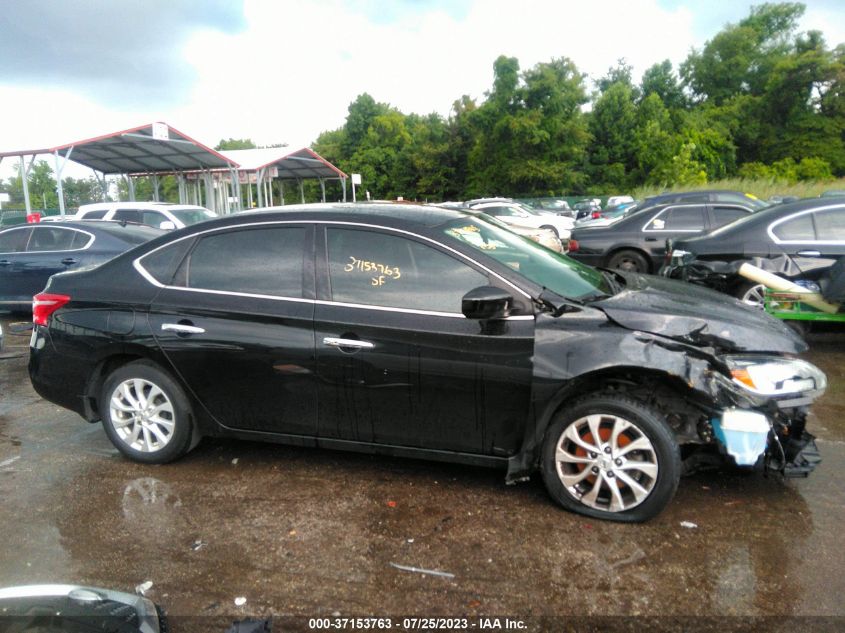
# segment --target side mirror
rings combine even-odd
[[[159,228],[163,230],[174,230],[177,228],[175,223],[171,221],[164,221],[159,224]]]
[[[491,286],[483,286],[474,289],[465,294],[462,299],[462,313],[466,318],[482,320],[501,319],[507,317],[513,303],[513,298],[507,291]]]

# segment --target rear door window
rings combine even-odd
[[[184,269],[184,285],[191,288],[292,298],[301,298],[303,294],[303,265],[306,231],[304,227],[287,227],[244,229],[202,236],[183,265]],[[181,270],[178,278],[183,278]]]
[[[29,241],[27,248],[27,252],[39,252],[62,251],[71,250],[73,247],[74,239],[78,231],[67,229],[62,229],[55,227],[40,226],[33,228],[33,233]]]
[[[87,220],[92,219],[103,219],[108,211],[106,210],[94,210],[96,211],[85,212],[81,217]]]
[[[647,230],[664,231],[703,231],[705,227],[705,205],[668,207],[655,217],[647,226]]]
[[[739,206],[727,205],[721,205],[717,204],[711,206],[712,217],[713,221],[713,228],[717,228],[732,222],[748,215],[749,211],[745,208]]]
[[[12,253],[21,252],[26,249],[27,242],[31,233],[32,229],[29,227],[25,228],[13,229],[0,233],[0,253]]]
[[[781,241],[814,241],[816,238],[813,222],[812,215],[808,213],[804,213],[780,223],[772,227],[772,233]]]
[[[156,211],[143,211],[141,214],[141,223],[158,228],[159,228],[162,222],[169,221],[168,217],[161,213]]]
[[[119,221],[125,221],[129,222],[142,223],[141,211],[134,209],[119,209],[114,213],[113,219]]]
[[[461,299],[469,290],[488,284],[488,277],[465,263],[434,248],[408,238],[375,231],[328,228],[327,235],[332,300],[340,302],[438,312],[461,313]]]
[[[815,226],[818,241],[822,242],[845,241],[845,207],[820,211],[814,213],[815,219]]]

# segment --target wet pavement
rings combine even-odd
[[[205,440],[183,460],[166,466],[144,466],[121,459],[98,425],[89,425],[76,415],[41,400],[31,389],[26,373],[28,335],[8,335],[0,369],[0,586],[48,582],[77,583],[130,591],[147,580],[154,584],[147,594],[171,614],[216,617],[223,621],[249,616],[498,616],[845,616],[842,527],[845,516],[845,335],[826,334],[811,338],[812,351],[805,356],[828,373],[829,391],[815,408],[809,429],[818,435],[824,463],[809,479],[791,481],[725,472],[705,473],[682,480],[677,496],[664,513],[646,525],[620,525],[583,518],[561,510],[550,501],[538,477],[523,485],[505,486],[503,472],[477,468],[236,441]],[[401,570],[391,564],[446,572],[438,575]],[[224,630],[206,622],[183,630]],[[0,318],[7,334],[9,318]]]

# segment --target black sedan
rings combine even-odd
[[[716,231],[706,236],[674,241],[670,265],[662,272],[667,276],[693,281],[733,295],[750,305],[762,307],[764,287],[738,276],[736,270],[742,262],[747,262],[791,280],[818,282],[824,279],[825,274],[845,253],[845,198],[823,198],[803,200],[771,207]]]
[[[626,217],[608,226],[575,228],[571,233],[570,256],[587,264],[632,272],[648,273],[658,271],[666,255],[666,241],[702,234],[746,216],[753,212],[749,207],[734,203],[686,203],[682,202],[640,207]]]
[[[220,218],[159,238],[94,269],[54,275],[44,292],[36,296],[29,371],[34,388],[45,398],[102,424],[110,440],[128,459],[159,464],[180,458],[204,436],[225,436],[507,468],[507,481],[522,481],[539,469],[552,497],[567,508],[594,517],[640,522],[657,514],[673,497],[685,461],[704,454],[746,465],[810,472],[815,444],[805,429],[806,406],[826,388],[825,374],[794,356],[807,346],[784,324],[719,293],[659,277],[598,271],[520,237],[479,215],[458,210],[408,205],[309,205]]]
[[[0,230],[0,309],[11,310],[30,310],[32,306],[32,297],[46,286],[49,277],[53,274],[104,262],[119,254],[162,234],[160,230],[142,226],[100,221],[69,221],[19,225]]]

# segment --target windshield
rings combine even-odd
[[[515,234],[493,218],[483,217],[469,217],[451,221],[441,226],[442,231],[448,236],[464,243],[507,266],[529,280],[564,297],[580,300],[586,300],[612,294],[609,283],[600,271],[545,248],[530,240]]]
[[[210,219],[217,217],[215,213],[205,208],[197,207],[198,208],[180,209],[168,209],[168,211],[186,226],[188,226]]]

